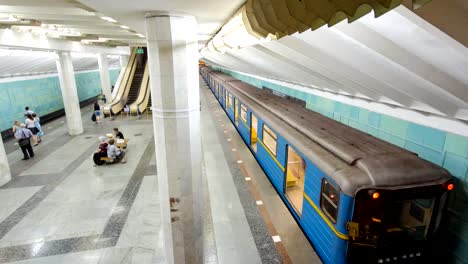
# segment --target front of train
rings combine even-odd
[[[435,184],[428,184],[423,186],[398,188],[367,188],[356,191],[354,211],[352,220],[348,225],[350,240],[347,254],[349,263],[435,263],[431,250],[434,246],[437,239],[437,234],[443,218],[448,193],[454,189],[453,183],[448,180],[443,182],[439,181]]]

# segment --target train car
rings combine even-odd
[[[261,166],[274,187],[314,247],[323,262],[328,264],[355,263],[431,263],[431,247],[436,237],[443,215],[448,193],[454,188],[450,175],[445,169],[420,158],[415,154],[311,111],[294,101],[263,89],[259,89],[219,72],[214,71],[207,66],[200,69],[201,74]]]

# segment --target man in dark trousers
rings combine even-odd
[[[23,153],[24,157],[22,160],[27,160],[34,157],[34,154],[33,149],[31,145],[30,139],[33,135],[31,131],[30,130],[25,128],[25,124],[17,124],[20,122],[16,121],[14,127],[13,127],[15,134],[16,139],[18,140],[18,143]]]

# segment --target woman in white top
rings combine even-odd
[[[26,123],[26,128],[30,130],[32,133],[33,134],[32,141],[33,146],[39,145],[38,144],[37,136],[38,130],[36,127],[35,121],[31,114],[27,114],[26,116],[25,125]]]

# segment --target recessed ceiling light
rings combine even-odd
[[[102,19],[106,21],[114,23],[117,22],[117,21],[110,17],[102,16],[104,17],[99,17]]]
[[[120,28],[125,29],[129,29],[129,27],[124,25],[121,25]]]
[[[136,34],[138,37],[145,38],[145,36],[141,34]]]

